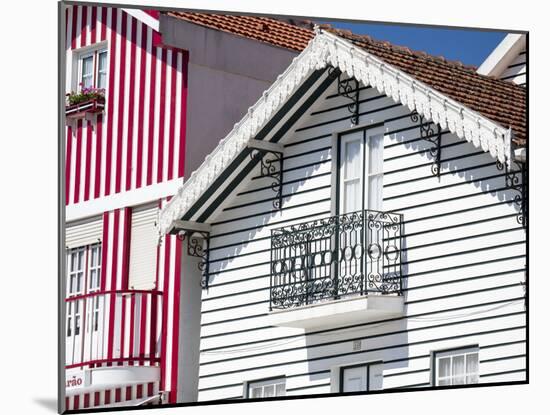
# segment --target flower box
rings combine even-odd
[[[103,112],[105,104],[104,90],[95,88],[84,88],[79,92],[67,94],[67,102],[65,112],[67,120],[75,120],[85,118],[87,114],[95,114]]]

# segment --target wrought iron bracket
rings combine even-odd
[[[528,168],[526,162],[513,161],[512,163],[516,165],[517,169],[510,169],[507,163],[502,163],[498,160],[496,163],[497,170],[504,171],[505,185],[505,189],[517,192],[513,199],[514,203],[518,208],[518,213],[516,217],[517,222],[525,228],[527,225],[527,218],[528,208],[527,204],[528,198]]]
[[[200,284],[202,288],[208,288],[209,278],[209,248],[210,232],[206,230],[190,229],[185,229],[179,228],[176,235],[179,240],[183,242],[187,241],[187,252],[188,256],[199,258],[200,260],[197,266],[201,273],[202,274]]]
[[[355,77],[347,78],[343,79],[343,75],[338,69],[338,76],[337,74],[338,83],[337,90],[339,95],[348,99],[352,101],[347,106],[348,111],[351,113],[350,120],[352,125],[359,125],[359,82]],[[333,73],[336,69],[333,67],[329,67],[329,77],[330,75],[334,76]]]
[[[427,141],[432,144],[430,145],[429,152],[432,157],[433,161],[431,168],[432,174],[440,179],[441,163],[441,145],[442,131],[439,125],[431,123],[425,123],[425,120],[423,116],[414,111],[410,117],[413,122],[419,124],[420,132],[420,138]],[[434,131],[434,126],[437,129]]]
[[[273,180],[271,187],[276,195],[272,206],[277,210],[282,210],[282,198],[283,176],[283,152],[264,148],[252,148],[250,155],[251,160],[260,160],[260,177],[265,177]],[[274,157],[272,158],[264,158],[268,153]]]

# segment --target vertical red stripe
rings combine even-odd
[[[100,198],[101,180],[101,168],[102,146],[102,141],[103,119],[103,115],[98,113],[97,117],[95,130],[96,134],[96,148],[95,171],[95,181],[94,198]]]
[[[134,345],[136,329],[135,324],[135,301],[136,295],[134,292],[131,296],[130,311],[130,321],[129,354],[129,358],[135,357],[134,350]],[[134,361],[130,360],[128,365],[134,365]]]
[[[71,49],[76,49],[76,34],[77,22],[78,6],[72,6],[72,21],[71,42]]]
[[[175,127],[176,98],[177,88],[176,80],[177,70],[177,61],[178,53],[176,50],[172,50],[170,67],[171,75],[170,107],[169,135],[169,146],[168,171],[168,175],[167,179],[170,180],[174,177],[173,171],[174,165],[174,143],[175,139],[174,135]]]
[[[180,302],[180,280],[181,258],[181,241],[176,238],[175,245],[175,265],[173,279],[174,277],[173,308],[172,312],[173,316],[172,349],[171,384],[169,398],[170,403],[177,403],[178,363],[179,335],[179,324]]]
[[[106,405],[111,403],[111,391],[109,390],[105,390],[104,400],[104,404]]]
[[[65,397],[65,410],[67,410],[71,409],[69,405],[70,404],[69,397]]]
[[[114,211],[113,234],[112,240],[113,242],[113,257],[111,262],[112,264],[111,290],[115,290],[117,286],[116,284],[117,278],[117,268],[118,256],[116,252],[119,248],[118,244],[119,236],[119,219],[120,213],[119,209]],[[111,293],[110,298],[109,329],[108,346],[107,355],[108,359],[112,359],[114,354],[114,331],[116,295]]]
[[[80,409],[80,396],[78,395],[74,395],[73,400],[73,409]]]
[[[125,81],[126,73],[125,66],[126,62],[127,30],[127,14],[122,10],[121,17],[121,25],[120,34],[121,38],[120,53],[119,78],[118,87],[119,87],[118,102],[117,139],[116,171],[115,193],[119,193],[121,190],[122,168],[123,140],[123,133],[126,128],[124,124],[124,117],[125,109],[124,105],[125,101]]]
[[[71,125],[67,127],[66,149],[66,153],[65,176],[65,203],[67,206],[70,202],[69,198],[70,196],[71,178],[70,169],[71,171],[72,149],[72,138],[73,134]]]
[[[152,56],[151,57],[150,80],[150,105],[148,109],[149,113],[149,119],[148,146],[147,177],[147,185],[152,184],[152,174],[153,154],[154,136],[153,138],[154,130],[155,108],[156,95],[155,92],[156,67],[157,59],[156,54],[157,48],[153,47],[151,51]],[[148,35],[150,32],[148,29]]]
[[[125,220],[123,232],[122,259],[122,275],[120,276],[121,280],[121,289],[126,290],[129,288],[129,261],[130,249],[131,231],[132,207],[126,207],[123,212]]]
[[[150,332],[149,345],[149,357],[152,358],[156,357],[156,352],[155,348],[156,342],[157,320],[157,314],[158,302],[157,295],[151,295],[151,314],[150,312],[151,318]]]
[[[125,189],[130,191],[132,180],[132,171],[136,172],[135,167],[132,163],[133,147],[133,137],[134,131],[133,127],[134,119],[135,91],[135,73],[140,69],[136,67],[136,36],[137,24],[136,19],[132,18],[131,21],[131,32],[130,45],[131,49],[130,54],[129,91],[128,122],[128,140],[126,164],[126,178]]]
[[[82,47],[87,46],[87,6],[82,6],[81,21],[81,39],[80,46]]]
[[[166,72],[167,50],[162,48],[161,58],[160,91],[160,103],[159,126],[158,149],[158,159],[157,163],[158,167],[157,174],[157,183],[163,182],[163,163],[164,143],[165,123],[166,101]]]
[[[94,393],[94,402],[93,406],[98,406],[100,403],[100,392],[98,391]]]
[[[141,308],[140,315],[141,319],[140,323],[140,339],[139,352],[140,362],[139,360],[140,366],[144,364],[145,351],[146,339],[147,310],[148,299],[148,295],[144,293],[140,294],[141,300]]]
[[[107,130],[106,153],[105,185],[105,195],[110,195],[111,191],[111,172],[112,150],[112,142],[113,138],[112,134],[113,124],[113,115],[115,79],[116,55],[116,29],[117,23],[116,10],[112,8],[111,31],[111,36],[109,56],[109,72],[108,76],[109,80],[109,84],[107,92]]]
[[[165,261],[164,273],[163,278],[164,279],[163,286],[163,303],[161,337],[161,372],[160,389],[165,390],[166,379],[168,378],[168,374],[166,371],[166,362],[170,357],[166,355],[167,333],[168,302],[169,288],[169,269],[168,262]],[[171,237],[166,235],[163,252],[161,254],[165,258],[169,256]]]
[[[91,11],[91,17],[90,38],[90,43],[95,45],[97,36],[96,32],[97,24],[97,8],[96,6],[92,6]]]
[[[126,328],[126,300],[127,300],[126,296],[122,296],[121,300],[121,311],[120,328],[121,332],[120,345],[120,357],[124,358],[125,357],[124,350],[125,346]],[[122,366],[124,362],[122,360],[118,362],[118,366]]]
[[[118,86],[119,86],[118,105],[117,140],[117,152],[115,174],[115,193],[119,193],[121,189],[122,170],[123,138],[123,133],[127,128],[123,121],[123,118],[125,111],[124,105],[125,101],[125,80],[126,74],[125,65],[126,61],[127,27],[127,14],[122,10],[121,17],[121,22],[120,35],[121,39],[120,50],[119,79]]]
[[[115,391],[115,402],[121,402],[121,388],[116,388]]]
[[[100,40],[102,41],[106,40],[106,36],[107,18],[107,7],[102,7],[101,19],[100,36]]]
[[[106,273],[107,263],[109,258],[108,251],[109,246],[108,241],[109,235],[108,231],[109,227],[109,212],[103,212],[103,222],[102,243],[102,247],[101,260],[102,258],[101,267],[101,282],[100,280],[101,291],[106,291]]]
[[[153,396],[154,388],[154,384],[155,383],[151,382],[147,384],[147,396]]]
[[[85,180],[84,199],[86,202],[90,197],[91,164],[92,142],[92,123],[89,121],[87,121],[87,134],[86,151],[85,174]]]
[[[91,394],[87,393],[83,395],[85,396],[84,397],[83,408],[88,408],[90,405],[90,395]]]
[[[183,51],[182,64],[182,77],[181,100],[180,117],[181,115],[179,138],[179,148],[178,173],[178,177],[183,177],[184,175],[185,146],[186,142],[186,125],[187,103],[188,77],[188,67],[189,55],[187,51]]]
[[[142,384],[138,384],[136,390],[136,399],[138,399],[142,398],[143,394],[143,386]]]
[[[144,116],[143,118],[144,110],[145,81],[146,71],[145,73],[146,63],[147,28],[146,24],[142,24],[142,32],[140,50],[141,55],[140,66],[140,80],[138,92],[138,130],[137,147],[136,188],[140,188],[142,183],[143,155],[143,144],[144,135],[143,126]]]
[[[75,172],[74,195],[73,202],[78,203],[79,201],[80,185],[82,166],[81,154],[82,150],[82,133],[83,125],[82,120],[78,120],[77,123],[76,151]]]
[[[128,400],[128,401],[132,399],[131,392],[132,394],[132,388],[131,386],[127,386],[126,389],[126,400]]]

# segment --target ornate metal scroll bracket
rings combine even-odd
[[[272,203],[275,210],[282,210],[283,167],[283,146],[275,143],[265,142],[258,140],[251,140],[248,146],[252,148],[250,155],[251,160],[260,160],[260,173],[261,177],[271,178],[272,182],[271,187],[276,196]],[[264,157],[269,154],[270,158]]]
[[[188,256],[198,258],[200,259],[197,266],[201,273],[201,279],[200,283],[202,288],[208,288],[209,280],[209,252],[210,230],[210,226],[206,224],[183,221],[175,221],[174,228],[178,239],[183,242],[187,242],[187,249],[186,251]]]
[[[440,126],[432,123],[425,123],[425,118],[414,110],[410,117],[413,122],[419,124],[420,132],[420,138],[427,141],[432,144],[430,145],[429,152],[432,157],[433,161],[431,168],[432,174],[440,179],[441,163],[441,145],[442,131]],[[437,129],[434,131],[434,126]]]
[[[510,169],[507,163],[502,163],[498,160],[496,163],[497,170],[504,171],[505,184],[505,188],[517,192],[513,200],[514,204],[518,207],[518,213],[516,217],[517,222],[525,228],[527,225],[527,215],[528,209],[527,205],[528,195],[527,193],[528,189],[527,164],[526,162],[513,161],[517,168],[518,169]]]
[[[350,120],[352,125],[359,125],[359,81],[353,77],[344,79],[341,72],[338,70],[337,80],[338,78],[338,85],[337,89],[339,95],[348,99],[352,101],[347,106],[348,111],[351,113]],[[329,76],[335,76],[334,74],[335,68],[331,67],[329,69]]]

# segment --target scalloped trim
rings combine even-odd
[[[166,206],[159,214],[158,226],[161,236],[169,231],[174,220],[180,219],[238,154],[246,147],[247,143],[267,122],[270,118],[286,101],[309,74],[330,65],[337,67],[349,77],[354,77],[363,84],[371,86],[412,110],[416,110],[421,115],[478,147],[503,163],[509,163],[511,159],[511,149],[512,132],[474,111],[436,91],[432,88],[362,49],[339,37],[317,29],[317,34],[300,55],[296,57],[285,71],[249,110],[245,116],[206,158],[199,168],[195,170]]]

